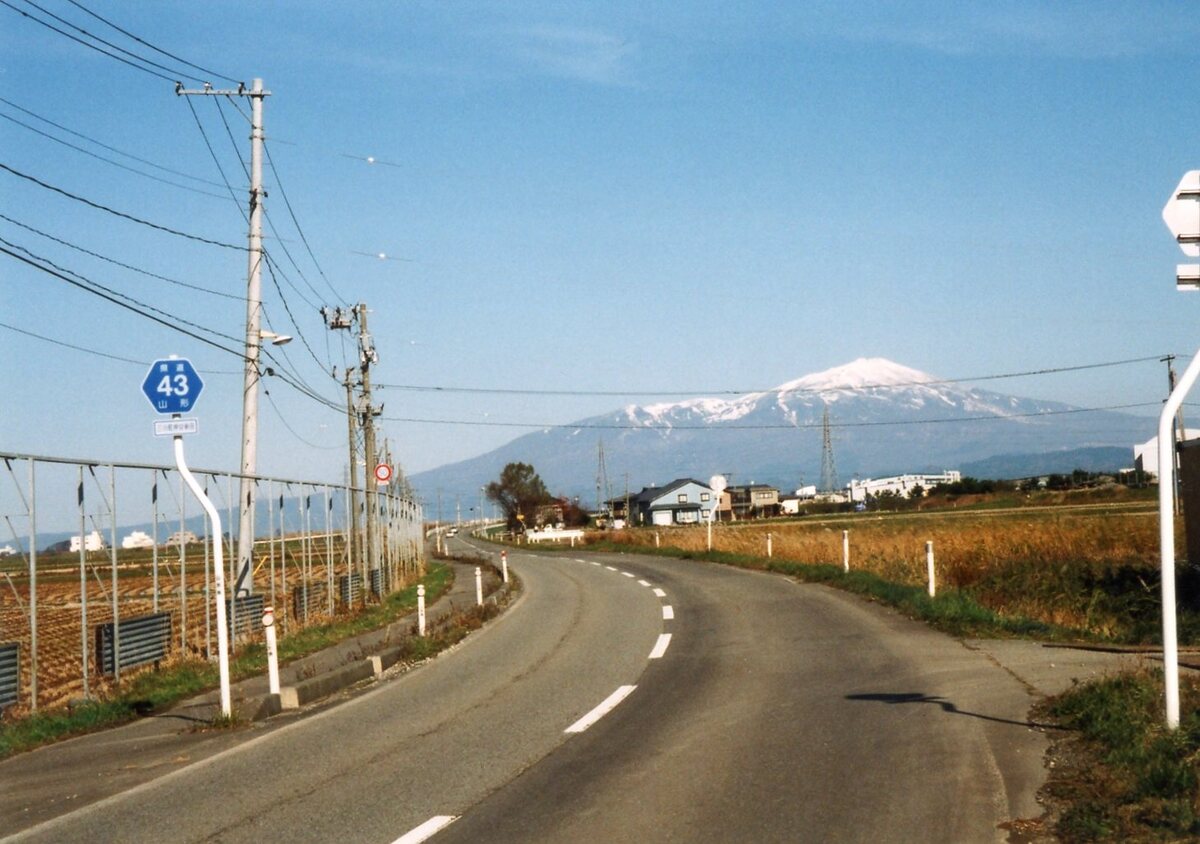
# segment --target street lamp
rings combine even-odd
[[[280,346],[288,343],[292,341],[293,337],[289,335],[282,334],[268,330],[260,330],[259,335],[260,339],[270,341],[272,345]]]

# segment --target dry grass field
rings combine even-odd
[[[925,542],[933,541],[938,585],[968,592],[979,602],[1001,614],[1024,617],[1116,638],[1129,637],[1143,616],[1155,615],[1159,580],[1158,521],[1156,511],[1144,504],[1117,504],[1070,508],[1031,508],[979,511],[941,511],[880,515],[868,513],[756,523],[717,524],[714,528],[713,550],[765,557],[770,533],[773,557],[803,564],[842,564],[843,529],[849,532],[850,566],[898,583],[917,585],[926,583]],[[614,542],[653,547],[657,539],[664,546],[699,552],[706,549],[706,527],[623,530],[605,536]],[[1183,548],[1180,524],[1178,547]]]

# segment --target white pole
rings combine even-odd
[[[767,557],[771,558],[773,555],[772,534],[768,532],[766,537],[766,541]]]
[[[1180,716],[1178,656],[1176,621],[1174,511],[1175,471],[1175,452],[1172,431],[1172,420],[1200,374],[1200,351],[1192,359],[1177,385],[1165,403],[1161,412],[1158,429],[1159,512],[1160,526],[1162,623],[1166,720],[1169,729],[1178,729]]]
[[[936,593],[934,558],[933,544],[932,541],[926,541],[926,555],[928,575],[928,593],[930,597],[935,597]]]
[[[223,543],[219,541],[214,544],[214,564],[213,568],[216,596],[216,612],[218,632],[218,658],[222,715],[228,718],[232,713],[231,707],[228,650],[228,632],[226,622],[225,591],[225,575],[223,569]],[[183,439],[182,435],[175,435],[174,440],[174,449],[177,467],[182,477],[199,501],[210,517],[217,537],[223,536],[219,511],[204,493],[201,487],[186,465],[184,456]]]
[[[475,575],[476,591],[477,605],[482,606],[483,602],[482,577],[481,568],[477,566],[475,569]]]
[[[276,641],[276,634],[274,623],[273,607],[264,607],[262,621],[265,631],[269,688],[270,694],[279,694],[280,690]]]
[[[425,637],[426,627],[425,585],[418,585],[417,589],[418,607],[418,632],[421,637]]]
[[[713,546],[712,535],[712,521],[711,516],[707,523],[707,550],[711,551]]]
[[[507,557],[507,551],[501,551],[501,557],[503,581],[506,585],[509,580],[508,574]]]
[[[850,551],[849,550],[849,534],[848,530],[843,530],[842,534],[843,558],[843,568],[845,573],[849,572]]]
[[[660,536],[659,532],[655,531],[655,546],[656,548],[660,547]]]

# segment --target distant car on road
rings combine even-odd
[[[449,528],[446,535],[451,537],[457,535],[457,528]]]

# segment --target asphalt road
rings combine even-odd
[[[453,818],[434,841],[1003,841],[1002,821],[1039,814],[1032,794],[1040,780],[1044,738],[1024,721],[1031,693],[983,653],[832,590],[707,564],[630,556],[511,554],[510,566],[524,580],[524,594],[507,613],[448,654],[357,697],[115,797],[29,830],[28,841],[224,841],[410,841]],[[595,708],[624,694],[604,715]]]

